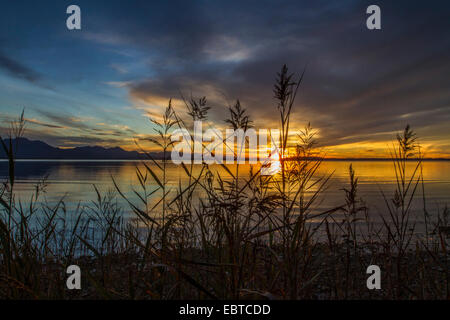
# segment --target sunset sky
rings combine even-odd
[[[300,129],[309,121],[318,131],[320,146],[331,157],[383,157],[390,140],[409,123],[417,133],[428,157],[450,157],[450,4],[446,1],[203,1],[61,1],[37,1],[31,6],[29,1],[2,2],[0,14],[0,130],[3,135],[8,121],[18,116],[24,107],[28,123],[26,136],[31,139],[38,139],[55,146],[68,147],[91,145],[134,147],[133,138],[142,138],[153,133],[148,116],[157,116],[172,97],[177,111],[184,114],[180,93],[186,96],[206,96],[211,107],[210,124],[225,128],[224,119],[227,115],[227,106],[239,98],[243,106],[247,108],[257,128],[278,128],[278,123],[272,89],[276,73],[285,62],[293,72],[306,71],[294,111],[292,129]],[[366,28],[366,7],[377,3],[381,8],[382,30],[371,31]],[[66,7],[74,3],[81,7],[82,29],[70,31],[66,27]]]

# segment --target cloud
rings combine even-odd
[[[48,119],[53,121],[55,126],[56,125],[61,126],[68,128],[72,128],[84,130],[90,130],[91,128],[90,126],[86,124],[83,120],[73,116],[69,114],[59,114],[59,113],[42,110],[36,110],[36,112],[37,112]]]
[[[138,2],[125,6],[118,1],[98,2],[80,0],[80,5],[90,13],[89,28],[78,35],[89,54],[82,59],[92,58],[94,74],[104,64],[104,77],[95,78],[96,83],[102,82],[122,93],[126,90],[133,107],[156,117],[172,97],[177,111],[183,112],[182,96],[206,96],[211,107],[209,118],[221,125],[227,114],[227,107],[237,99],[246,107],[258,128],[272,128],[278,126],[278,116],[272,90],[276,73],[285,62],[292,72],[300,73],[307,68],[292,115],[292,130],[296,131],[309,121],[320,133],[321,146],[344,146],[356,143],[386,141],[409,122],[425,139],[443,139],[449,141],[441,129],[450,122],[450,39],[447,34],[450,27],[450,20],[440,14],[449,10],[449,4],[443,1],[433,6],[424,5],[422,1],[378,1],[382,11],[382,30],[370,31],[365,27],[366,9],[370,1],[343,0],[338,2],[322,1],[283,1],[283,6],[276,2],[246,1],[204,1]],[[132,134],[112,126],[97,128],[91,123],[84,121],[76,122],[68,116],[55,113],[42,116],[56,125],[97,135]],[[10,59],[0,63],[0,67],[30,81],[39,81],[39,75],[21,65],[14,65]]]
[[[122,88],[130,86],[133,83],[129,81],[108,81],[104,83],[110,86],[118,88]]]
[[[121,74],[126,74],[130,72],[123,66],[116,64],[111,64],[110,67],[116,71]]]
[[[11,58],[0,52],[0,68],[7,72],[9,74],[17,78],[22,79],[35,84],[41,80],[41,75],[36,72],[30,68]]]
[[[87,117],[83,118],[77,117],[67,113],[62,113],[40,110],[33,110],[41,116],[51,121],[51,122],[34,119],[27,119],[30,125],[27,128],[27,135],[29,134],[34,138],[55,143],[60,146],[62,145],[96,144],[104,146],[107,145],[121,145],[128,141],[132,141],[137,132],[126,125],[118,123],[111,123],[99,122],[98,119]],[[39,129],[35,126],[43,127],[46,129]]]
[[[259,126],[276,126],[278,119],[273,115],[276,111],[272,91],[275,74],[285,62],[292,71],[301,72],[307,66],[305,77],[294,109],[292,129],[296,130],[309,120],[321,133],[321,144],[325,146],[339,145],[362,141],[378,141],[389,138],[391,133],[401,130],[408,122],[417,130],[448,120],[450,108],[450,60],[448,53],[450,46],[446,32],[450,26],[449,21],[439,18],[433,10],[426,8],[418,2],[384,2],[380,5],[387,14],[383,15],[383,29],[377,33],[365,29],[365,3],[347,0],[340,5],[322,2],[305,4],[287,1],[283,6],[264,4],[249,4],[238,10],[233,2],[227,4],[209,4],[189,18],[196,21],[208,16],[201,24],[185,24],[182,28],[168,32],[162,27],[149,31],[144,23],[142,33],[150,32],[147,42],[139,31],[130,35],[130,41],[144,50],[154,50],[149,65],[153,74],[147,79],[134,80],[128,87],[130,98],[156,104],[192,91],[195,96],[206,95],[211,106],[211,118],[218,120],[226,116],[226,105],[239,98]],[[191,34],[199,36],[195,40],[196,46],[180,47]],[[199,28],[210,26],[203,34]]]
[[[28,119],[27,117],[26,121],[37,125],[46,127],[50,128],[59,129],[64,129],[65,127],[63,126],[51,124],[40,121],[36,119]]]

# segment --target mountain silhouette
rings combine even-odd
[[[144,159],[145,155],[136,151],[127,151],[119,147],[106,148],[98,146],[87,146],[63,149],[61,148],[51,146],[44,142],[37,140],[33,141],[26,138],[19,138],[11,140],[16,159],[66,159],[89,160],[131,160]],[[6,159],[7,157],[4,148],[0,145],[0,159]],[[155,158],[162,158],[162,153],[152,153],[151,155]],[[9,149],[10,139],[3,139],[5,144]]]

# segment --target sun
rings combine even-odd
[[[267,165],[264,169],[264,175],[275,175],[279,172],[281,171],[281,166],[280,157],[279,153],[275,151],[276,152],[272,152],[269,159],[268,160]]]

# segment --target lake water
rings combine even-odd
[[[138,201],[132,189],[138,189],[139,183],[135,173],[136,167],[144,168],[139,161],[69,161],[65,160],[45,161],[33,161],[17,161],[16,182],[17,199],[25,203],[30,199],[36,185],[43,177],[47,177],[47,185],[44,197],[50,203],[55,203],[63,197],[69,211],[79,205],[89,205],[96,197],[93,184],[102,192],[114,189],[112,176],[124,193],[134,201]],[[320,170],[321,174],[334,172],[328,188],[314,209],[318,211],[325,210],[344,203],[344,193],[342,189],[348,186],[348,167],[351,162],[359,179],[359,196],[365,200],[370,208],[370,214],[375,217],[386,213],[386,207],[380,189],[391,197],[395,184],[395,175],[391,161],[325,161]],[[446,204],[450,203],[450,161],[425,161],[423,168],[427,206],[428,211],[435,216],[438,210],[442,211]],[[187,177],[181,167],[170,164],[167,173],[170,186],[176,187],[179,182],[186,183]],[[423,205],[421,197],[421,190],[419,190],[417,198],[413,206],[415,211],[419,214],[419,224]],[[0,179],[5,180],[8,174],[6,161],[0,161]],[[213,170],[218,170],[226,177],[225,171],[218,165],[212,166]],[[130,213],[122,199],[117,200],[123,204],[125,214]],[[150,190],[157,186],[152,180],[148,186]],[[241,173],[248,171],[249,165],[244,165]],[[410,170],[414,164],[410,163]]]

